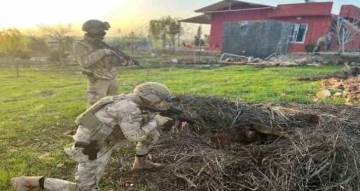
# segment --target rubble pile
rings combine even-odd
[[[341,54],[333,52],[334,53],[321,54],[323,55],[315,54],[309,54],[303,55],[305,54],[281,55],[274,55],[276,54],[271,55],[267,58],[262,59],[249,56],[236,55],[236,54],[223,53],[219,60],[219,63],[225,64],[246,65],[250,65],[262,67],[272,67],[283,66],[287,67],[307,65],[317,66],[329,64],[336,64],[353,63],[360,62],[358,58],[358,54],[347,54],[343,53]]]
[[[320,56],[309,55],[297,56],[281,56],[265,58],[266,59],[255,58],[251,56],[250,57],[242,56],[237,56],[232,55],[228,56],[222,56],[219,61],[219,63],[226,64],[246,65],[250,65],[262,67],[271,67],[282,66],[289,67],[294,66],[311,65],[318,66],[331,63],[334,60],[327,59]]]
[[[360,190],[360,176],[359,172],[360,156],[360,138],[359,122],[360,108],[352,106],[340,105],[336,106],[321,104],[312,105],[284,104],[265,104],[249,105],[239,102],[232,102],[222,98],[187,96],[180,96],[180,104],[186,114],[196,122],[188,126],[175,127],[169,132],[162,132],[162,137],[159,144],[154,147],[151,152],[153,161],[167,164],[166,168],[158,172],[139,173],[131,172],[132,153],[127,156],[123,154],[117,160],[121,166],[120,171],[118,166],[112,168],[104,177],[112,183],[111,187],[120,190],[139,190],[145,187],[151,190],[216,190],[220,191],[231,190],[282,191],[305,190]]]
[[[358,63],[353,63],[349,66],[346,62],[343,70],[333,73],[324,75],[316,76],[297,77],[296,80],[307,81],[314,81],[321,80],[320,82],[322,90],[316,93],[316,97],[315,101],[322,99],[331,97],[334,98],[345,98],[346,104],[352,105],[360,103],[360,67]]]
[[[321,83],[323,90],[318,92],[316,96],[319,100],[320,99],[328,97],[340,97],[345,98],[347,104],[360,104],[360,77],[354,77],[347,79],[333,78],[322,80]]]

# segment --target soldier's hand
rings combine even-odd
[[[133,61],[131,60],[125,60],[125,65],[134,65]]]
[[[113,55],[113,51],[110,49],[103,49],[104,53],[107,55]]]
[[[174,120],[168,117],[165,117],[158,114],[153,118],[156,120],[158,126],[165,126],[163,125],[170,121]]]
[[[162,129],[163,131],[167,131],[178,132],[183,130],[189,127],[189,124],[187,122],[176,120],[172,120],[167,122],[163,125]]]

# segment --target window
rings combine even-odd
[[[306,24],[295,24],[293,30],[293,35],[292,33],[293,39],[292,43],[304,43],[305,41],[305,39],[307,31],[308,25]]]

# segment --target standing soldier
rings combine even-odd
[[[111,95],[117,95],[118,91],[117,74],[117,66],[121,65],[125,65],[128,63],[125,59],[114,56],[114,52],[105,45],[103,41],[106,32],[110,27],[109,22],[104,22],[97,20],[88,20],[82,25],[82,30],[86,32],[83,39],[78,41],[74,42],[73,47],[74,55],[76,59],[80,65],[82,69],[82,73],[86,75],[88,79],[87,96],[89,106],[95,103],[95,102],[103,97]]]
[[[313,53],[320,51],[321,47],[325,47],[324,48],[325,51],[329,50],[330,47],[333,34],[333,32],[327,32],[329,33],[325,34],[318,39],[316,44],[313,50]]]
[[[77,168],[76,183],[71,182],[59,179],[48,178],[41,176],[24,176],[11,179],[10,184],[18,191],[30,191],[35,188],[41,188],[52,191],[97,191],[99,182],[106,166],[110,159],[113,150],[121,145],[123,140],[133,142],[137,142],[135,159],[133,165],[133,170],[155,170],[163,167],[163,165],[151,162],[147,157],[150,146],[158,140],[159,134],[157,127],[163,126],[170,118],[164,117],[158,114],[159,111],[165,111],[170,109],[174,97],[166,86],[162,84],[154,82],[146,82],[135,87],[134,93],[128,94],[122,94],[115,96],[108,96],[101,99],[89,108],[76,119],[78,127],[76,134],[73,136],[74,140],[74,145],[70,148],[66,148],[65,152],[73,158],[78,164]]]

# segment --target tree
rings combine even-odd
[[[120,28],[119,28],[115,31],[119,34],[123,33],[122,32],[122,29]]]
[[[179,19],[173,18],[169,16],[156,20],[151,20],[149,24],[149,34],[152,39],[157,40],[162,40],[162,45],[164,49],[168,43],[169,47],[173,47],[173,51],[175,51],[175,49],[176,37],[180,35],[182,31],[182,28]]]
[[[360,19],[350,19],[348,20],[342,17],[338,17],[335,23],[332,27],[336,34],[338,43],[339,45],[339,49],[338,47],[339,52],[344,52],[345,50],[345,45],[352,41],[360,34],[360,30],[359,26],[360,22]]]
[[[197,30],[197,33],[194,37],[194,42],[195,46],[201,47],[199,46],[201,46],[201,42],[202,30],[200,25]]]
[[[201,52],[202,45],[203,47],[205,44],[205,42],[202,38],[202,30],[201,26],[199,26],[197,32],[197,33],[194,37],[194,44],[198,47],[199,47],[200,50],[199,55]]]
[[[0,44],[4,49],[7,55],[11,57],[16,57],[17,55],[20,51],[22,44],[22,37],[23,37],[22,33],[18,30],[14,28],[11,28],[7,29],[0,31]]]
[[[161,20],[151,20],[149,24],[149,35],[152,39],[157,40],[161,39],[162,41],[162,47],[165,48],[166,46],[166,34],[165,27],[166,29],[165,23]]]
[[[180,35],[182,30],[181,25],[179,21],[174,19],[172,19],[168,21],[168,35],[170,39],[169,42],[169,46],[172,47],[173,52],[175,52],[176,37],[180,37],[178,36]]]
[[[65,49],[66,45],[65,43],[68,38],[67,35],[70,31],[71,33],[71,26],[70,24],[66,25],[59,24],[59,25],[52,26],[46,25],[40,25],[38,26],[40,30],[41,31],[47,35],[52,39],[56,41],[56,43],[58,43],[57,53],[60,64],[62,65],[66,64],[64,63]]]
[[[132,57],[133,56],[134,56],[136,48],[137,48],[136,45],[137,41],[143,36],[141,33],[141,32],[130,31],[125,37],[124,35],[124,40],[128,42],[129,43],[128,46],[129,50],[130,49]]]
[[[40,55],[45,54],[49,52],[49,49],[44,38],[39,37],[35,36],[29,36],[30,41],[27,45],[28,48],[34,53],[38,55]]]

